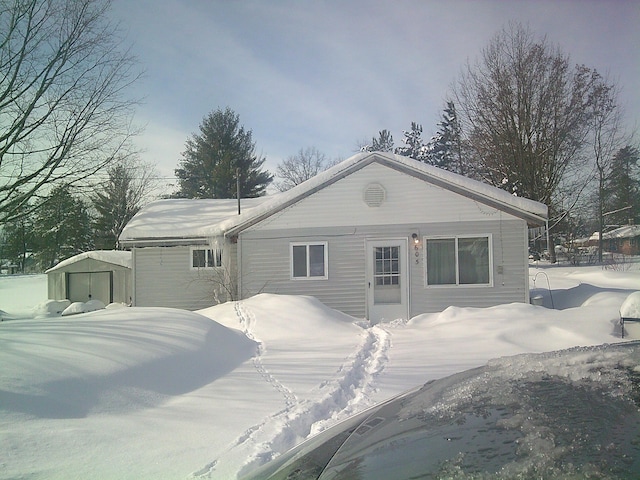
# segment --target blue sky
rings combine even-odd
[[[359,141],[369,141],[385,128],[391,131],[397,144],[401,144],[402,132],[414,121],[422,124],[427,140],[437,127],[450,87],[468,60],[473,63],[494,35],[512,20],[523,23],[571,56],[572,63],[585,64],[611,76],[622,88],[620,99],[627,112],[628,124],[635,125],[640,118],[640,0],[477,1],[275,0],[113,0],[113,17],[121,22],[145,73],[136,93],[146,97],[135,118],[147,128],[137,144],[144,149],[143,160],[156,164],[161,176],[172,176],[187,138],[197,130],[204,116],[215,109],[229,107],[239,114],[241,123],[252,131],[258,152],[267,158],[266,168],[274,172],[277,163],[303,148],[314,146],[330,159],[347,158],[356,152]]]

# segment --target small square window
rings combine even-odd
[[[321,242],[319,243],[301,243],[291,244],[291,275],[293,279],[324,279],[328,278],[327,273],[327,242]]]
[[[191,248],[191,269],[208,269],[222,266],[222,251],[218,249]]]

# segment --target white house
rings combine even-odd
[[[132,299],[132,253],[127,251],[102,251],[98,250],[81,253],[63,261],[46,271],[48,284],[48,298],[57,300],[68,299],[72,302],[86,302],[93,299],[102,301],[106,305],[114,302],[130,304]]]
[[[377,321],[384,319],[409,318],[419,313],[439,311],[451,305],[481,307],[512,302],[528,302],[528,225],[545,225],[548,210],[544,204],[512,196],[507,192],[402,156],[379,152],[358,154],[288,191],[271,197],[243,200],[242,213],[238,215],[236,200],[166,200],[153,203],[136,214],[120,236],[121,245],[133,249],[134,305],[160,305],[196,309],[232,298],[246,298],[261,292],[314,296],[331,307],[357,317]]]

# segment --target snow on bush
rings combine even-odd
[[[623,303],[620,308],[620,314],[621,318],[630,319],[640,319],[640,290],[629,295]]]

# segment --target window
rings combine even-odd
[[[200,269],[213,268],[222,266],[222,251],[218,249],[191,248],[191,269]]]
[[[490,285],[492,281],[491,276],[491,236],[441,238],[425,238],[426,262],[426,285]]]
[[[293,279],[324,279],[328,278],[327,271],[327,242],[320,242],[316,243],[291,243],[291,274]]]
[[[374,276],[376,285],[398,285],[400,276],[399,265],[399,253],[400,247],[396,246],[390,246],[388,247],[375,247],[375,271]]]

